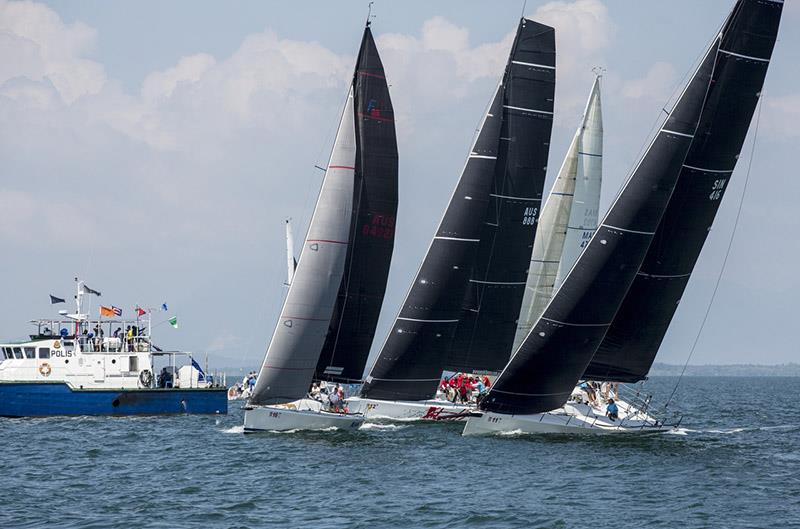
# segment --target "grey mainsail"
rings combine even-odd
[[[517,349],[543,311],[597,228],[602,171],[602,123],[599,76],[595,80],[580,124],[574,136],[539,219],[525,290],[513,345],[508,355]]]

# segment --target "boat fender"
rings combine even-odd
[[[41,375],[46,377],[50,375],[52,371],[52,369],[49,363],[45,362],[40,365],[38,370]]]
[[[146,369],[141,371],[139,375],[139,381],[143,387],[150,387],[152,383],[153,377],[152,372]]]

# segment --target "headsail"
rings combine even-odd
[[[398,203],[398,158],[393,108],[383,67],[369,27],[366,27],[361,46],[354,78],[355,121],[357,144],[355,167],[355,183],[349,253],[328,335],[315,371],[315,378],[343,382],[356,382],[361,380],[374,336],[385,292],[394,245],[396,215]]]
[[[547,307],[480,405],[482,409],[506,414],[531,414],[557,409],[565,403],[603,338],[642,262],[672,193],[696,129],[709,84],[719,43],[716,39],[665,123],[653,140],[584,251]]]
[[[322,187],[299,260],[277,325],[268,348],[250,401],[256,404],[274,404],[294,401],[304,396],[307,392],[320,351],[326,337],[339,286],[345,270],[354,186],[353,171],[356,153],[355,129],[353,115],[354,106],[352,89],[348,96]]]
[[[777,35],[783,2],[752,0],[738,1],[721,34],[722,42],[716,59],[713,78],[696,137],[693,142],[673,195],[642,266],[606,336],[585,372],[585,378],[633,382],[646,378],[685,289],[708,234],[741,151],[763,84]]]
[[[445,367],[456,371],[499,372],[507,362],[510,355],[521,305],[541,206],[553,120],[555,85],[555,32],[551,27],[523,18],[520,22],[505,72],[501,131],[498,157],[489,205],[486,211],[477,252],[458,325]]]
[[[602,171],[602,122],[598,76],[593,84],[583,117],[570,145],[566,156],[540,216],[533,248],[522,305],[512,348],[509,354],[517,349],[543,311],[584,248],[588,243],[597,227]]]
[[[362,395],[370,398],[393,400],[421,400],[435,392],[443,366],[444,356],[457,324],[464,292],[477,248],[483,216],[488,203],[497,155],[497,148],[501,122],[502,100],[502,87],[499,86],[473,145],[460,178],[422,264],[408,293],[398,316],[362,389]]]

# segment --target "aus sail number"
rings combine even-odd
[[[523,225],[534,225],[536,221],[536,217],[538,213],[538,207],[526,207],[525,210],[522,222]]]

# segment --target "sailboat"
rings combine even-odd
[[[461,176],[412,285],[358,397],[349,401],[368,416],[398,419],[434,418],[442,413],[460,414],[469,408],[465,405],[456,405],[435,397],[445,365],[468,361],[474,352],[498,364],[498,370],[507,360],[524,289],[526,271],[535,232],[534,227],[541,201],[552,125],[555,78],[555,41],[553,28],[523,18],[520,22],[504,74],[480,126]],[[473,337],[497,337],[479,343]],[[499,360],[494,357],[497,349],[505,351]],[[450,355],[456,349],[461,356]]]
[[[398,161],[393,109],[383,68],[368,22],[364,31],[356,66],[323,183],[296,268],[289,253],[290,286],[275,331],[270,342],[251,397],[245,407],[244,432],[319,429],[356,429],[363,423],[364,415],[348,412],[347,403],[325,398],[312,398],[309,391],[316,374],[322,373],[347,376],[353,370],[363,371],[384,296],[394,242],[394,230],[397,207]]]
[[[669,426],[637,410],[621,410],[617,418],[608,417],[584,404],[570,401],[576,381],[598,374],[619,381],[623,368],[648,366],[655,352],[641,345],[660,341],[674,311],[664,308],[681,295],[715,215],[724,188],[734,168],[761,91],[777,35],[783,1],[739,0],[676,103],[589,243],[480,406],[483,415],[467,419],[464,435],[503,432],[641,433],[662,431]],[[610,328],[631,329],[642,324],[647,331],[611,334]],[[626,305],[639,308],[636,314],[620,308]],[[677,270],[681,274],[657,274],[652,272]],[[655,297],[641,298],[643,289]],[[606,350],[599,351],[607,339]]]

